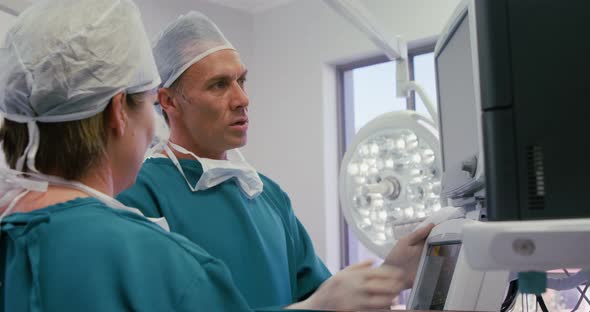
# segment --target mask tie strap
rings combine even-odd
[[[185,180],[188,186],[192,192],[196,192],[196,187],[193,187],[188,179],[185,174],[179,161],[170,148],[168,144],[164,145],[165,151],[169,158],[177,168]],[[170,144],[174,144],[171,141]]]
[[[35,173],[39,173],[35,165],[35,159],[39,148],[40,136],[39,127],[35,121],[30,121],[26,124],[28,125],[29,139],[30,146],[28,151],[26,155],[27,161],[27,165],[28,169]]]

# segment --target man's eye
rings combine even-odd
[[[246,78],[241,78],[237,80],[239,84],[239,85],[243,87],[246,81]]]
[[[225,89],[223,88],[227,87],[227,82],[225,81],[221,81],[214,83],[211,87],[211,88],[216,89]]]

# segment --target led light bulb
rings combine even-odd
[[[404,137],[406,144],[406,149],[411,150],[412,150],[418,147],[419,143],[418,138],[414,132],[410,132]]]
[[[359,208],[358,210],[357,208],[357,212],[358,212],[360,216],[364,217],[368,217],[370,213],[369,209],[363,208]]]
[[[431,182],[431,192],[437,195],[440,195],[442,190],[441,183],[440,181],[435,181]]]
[[[435,212],[440,210],[441,208],[440,202],[435,203],[432,207],[432,211],[434,211]]]
[[[375,165],[376,169],[380,171],[384,169],[385,167],[385,162],[382,158],[378,158]]]
[[[414,155],[413,153],[410,157],[411,162],[415,165],[420,165],[422,162],[422,158],[420,154],[416,153]]]
[[[359,170],[360,174],[364,176],[366,176],[368,174],[369,166],[367,163],[364,162],[360,165]]]
[[[379,153],[379,146],[377,144],[373,143],[372,143],[369,148],[370,150],[370,155],[373,156],[377,156]]]
[[[403,152],[405,152],[406,147],[406,143],[404,139],[402,138],[398,138],[395,142],[395,147],[398,151]]]
[[[422,164],[425,165],[431,165],[434,163],[435,157],[434,151],[431,149],[428,148],[421,151]]]
[[[381,232],[381,233],[385,232],[385,223],[383,222],[379,222],[377,219],[374,225],[375,232]]]
[[[359,166],[357,163],[350,163],[348,167],[348,174],[352,176],[354,176],[358,175],[360,171]]]
[[[354,180],[357,185],[362,185],[366,183],[366,178],[361,176],[356,176]]]
[[[385,161],[385,168],[390,168],[390,169],[394,168],[394,166],[395,162],[394,162],[393,158],[387,158]]]
[[[381,210],[379,213],[379,218],[381,221],[382,219],[384,223],[387,219],[387,212],[385,210]]]
[[[376,199],[373,199],[372,202],[372,207],[379,209],[383,208],[384,202],[384,200],[380,198]],[[376,195],[375,195],[373,196],[378,196]]]
[[[359,225],[363,228],[366,229],[368,229],[372,227],[372,224],[370,218],[366,217],[364,219],[363,217]]]
[[[371,175],[375,177],[377,177],[379,173],[379,169],[378,171],[376,164],[375,166],[370,167],[369,171],[369,175]]]

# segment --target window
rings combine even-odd
[[[342,130],[344,134],[342,155],[346,149],[349,142],[359,130],[371,120],[387,112],[410,109],[429,115],[421,99],[413,94],[406,98],[396,98],[396,67],[395,62],[389,60],[385,57],[377,57],[365,61],[347,65],[340,68],[343,96],[343,110]],[[411,79],[417,81],[426,91],[432,101],[436,100],[436,79],[434,64],[434,43],[411,50],[409,56],[408,68]],[[342,265],[346,266],[364,260],[371,259],[378,263],[382,261],[379,257],[365,247],[343,221],[343,250]]]
[[[413,56],[413,80],[417,81],[425,90],[425,91],[430,97],[434,104],[436,101],[437,90],[436,88],[436,77],[434,69],[435,68],[434,59],[434,51],[429,53],[421,54]],[[415,110],[426,115],[429,115],[427,110],[421,98],[411,94],[415,102]]]

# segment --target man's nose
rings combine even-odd
[[[231,106],[232,104],[232,109],[243,108],[247,108],[249,104],[249,99],[244,89],[239,83],[235,82],[234,83],[232,87],[232,99]]]

